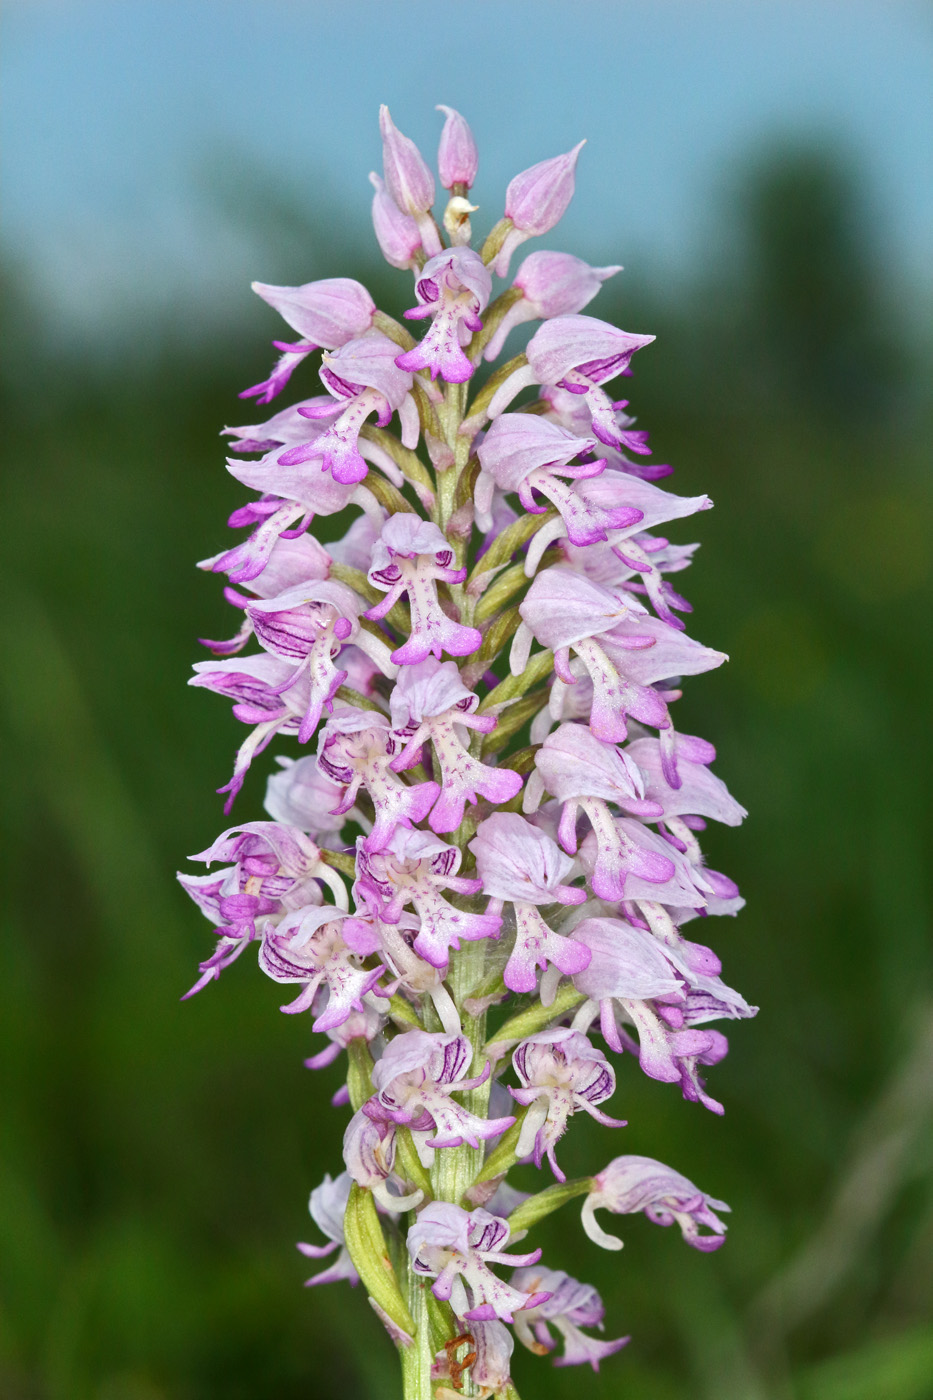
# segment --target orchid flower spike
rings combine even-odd
[[[729,1049],[719,1022],[739,1026],[757,1012],[727,981],[709,929],[744,905],[734,881],[706,864],[701,841],[708,820],[738,827],[746,812],[715,773],[713,744],[676,726],[682,684],[727,660],[686,633],[692,609],[674,577],[690,567],[697,543],[671,536],[712,505],[707,495],[678,496],[656,485],[673,468],[654,461],[647,429],[613,387],[652,340],[585,313],[617,265],[594,267],[567,251],[531,250],[498,295],[515,249],[556,226],[573,196],[579,146],[521,171],[507,186],[504,217],[473,247],[478,146],[464,116],[444,105],[436,173],[382,107],[383,174],[370,174],[375,239],[388,264],[413,278],[396,321],[356,279],[335,276],[294,286],[253,285],[289,326],[271,374],[242,395],[268,404],[314,351],[321,354],[318,389],[225,432],[230,476],[250,494],[228,517],[233,542],[198,565],[222,578],[233,621],[195,666],[191,684],[226,697],[243,734],[222,794],[257,807],[197,855],[178,881],[209,924],[190,998],[253,953],[263,975],[281,985],[305,1066],[335,1075],[332,1104],[342,1119],[342,1158],[310,1193],[312,1285],[358,1283],[402,1356],[403,1400],[516,1400],[511,1371],[516,1342],[557,1365],[599,1368],[625,1347],[598,1292],[520,1243],[539,1220],[578,1196],[589,1239],[613,1251],[623,1242],[602,1228],[600,1211],[677,1225],[690,1246],[708,1254],[723,1244],[725,1205],[652,1157],[619,1156],[594,1175],[566,1180],[580,1113],[614,1134],[627,1125],[609,1112],[640,1073],[719,1115],[704,1078]],[[511,330],[535,322],[525,353],[500,363]],[[517,1190],[509,1175],[518,1163],[540,1168],[539,1190]]]

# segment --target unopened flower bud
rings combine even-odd
[[[555,226],[565,212],[574,193],[575,181],[575,168],[579,151],[586,142],[582,141],[568,153],[541,162],[515,176],[507,188],[505,212],[517,229],[529,235],[541,235]]]
[[[375,234],[383,255],[392,266],[401,269],[412,269],[416,264],[416,256],[421,249],[421,236],[414,218],[400,210],[386,188],[384,182],[375,172],[371,172],[369,177],[375,191],[372,208],[372,216]]]
[[[581,142],[569,152],[538,163],[514,177],[506,191],[505,216],[513,226],[507,235],[496,258],[495,271],[500,276],[506,276],[512,251],[528,238],[546,233],[558,223],[569,205],[575,186],[575,167],[579,152],[585,142]]]
[[[573,255],[559,252],[539,251],[531,254],[523,260],[512,285],[521,295],[509,309],[485,351],[485,359],[492,360],[498,358],[508,333],[514,326],[530,320],[551,318],[555,316],[578,313],[595,297],[604,281],[623,269],[618,265],[595,268]]]
[[[434,178],[415,143],[397,130],[387,108],[384,104],[380,109],[380,126],[383,142],[383,158],[385,182],[389,193],[400,211],[414,218],[420,232],[422,244],[429,258],[441,250],[440,238],[430,212],[435,196]]]
[[[380,127],[383,143],[384,176],[389,192],[400,210],[416,218],[430,210],[434,202],[435,192],[434,180],[430,170],[414,142],[399,132],[392,121],[388,108],[384,104],[380,110]]]
[[[470,188],[475,181],[478,165],[478,155],[474,137],[466,120],[452,108],[439,103],[437,110],[444,112],[446,119],[439,143],[438,168],[442,186],[449,190],[457,184]]]

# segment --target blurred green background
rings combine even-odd
[[[856,160],[830,142],[804,139],[763,147],[737,162],[717,209],[723,257],[675,286],[631,270],[606,286],[593,312],[657,337],[627,389],[679,493],[710,492],[717,508],[675,533],[703,544],[683,587],[695,606],[692,633],[731,654],[731,665],[687,685],[679,726],[718,744],[718,770],[752,814],[742,830],[707,833],[710,863],[738,879],[749,907],[711,932],[728,980],[763,1008],[757,1020],[733,1028],[731,1055],[709,1077],[728,1112],[720,1121],[623,1062],[612,1110],[630,1120],[621,1137],[577,1119],[562,1154],[569,1175],[591,1171],[622,1150],[666,1160],[734,1208],[727,1248],[706,1258],[640,1217],[616,1221],[627,1248],[609,1256],[584,1239],[573,1206],[539,1227],[546,1261],[598,1286],[607,1305],[607,1335],[634,1334],[629,1348],[592,1377],[517,1352],[513,1375],[525,1400],[571,1394],[656,1400],[920,1400],[933,1397],[933,1028],[927,865],[930,846],[931,348],[915,297],[883,256],[884,215]],[[191,567],[226,544],[225,516],[245,495],[223,470],[218,427],[252,417],[235,392],[266,374],[273,314],[247,304],[218,329],[174,307],[108,347],[36,335],[35,271],[8,254],[4,274],[7,332],[2,378],[5,473],[2,631],[4,930],[0,979],[3,1180],[0,1189],[0,1394],[7,1400],[310,1400],[337,1395],[373,1400],[396,1393],[395,1357],[360,1293],[340,1284],[306,1293],[296,1239],[319,1239],[304,1210],[309,1190],[338,1163],[344,1111],[328,1107],[340,1070],[305,1071],[310,1025],[278,1014],[279,992],[245,959],[191,1003],[178,1003],[207,947],[207,926],[173,881],[173,871],[225,825],[214,789],[227,778],[239,730],[221,699],[184,689],[197,638],[233,630],[218,584]],[[348,267],[338,209],[309,209],[277,175],[251,173],[222,207],[233,225],[249,215],[263,279],[289,283],[349,272],[396,315],[407,305],[408,281],[361,255]],[[247,783],[236,817],[259,817],[267,758]]]

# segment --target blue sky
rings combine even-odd
[[[379,166],[377,103],[388,101],[396,121],[432,158],[441,121],[433,104],[447,101],[467,114],[481,144],[480,227],[495,221],[510,174],[585,137],[576,201],[550,244],[668,276],[699,268],[717,253],[716,208],[724,206],[735,166],[763,141],[816,133],[836,142],[860,160],[883,215],[888,254],[913,278],[926,276],[933,233],[933,7],[921,0],[471,0],[458,3],[286,0],[6,0],[3,14],[2,161],[4,244],[30,263],[64,322],[191,295],[235,299],[249,276],[264,276],[255,253],[222,219],[204,186],[205,170],[239,160],[277,174],[311,203],[321,184],[358,227],[368,226],[368,171]]]

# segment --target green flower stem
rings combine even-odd
[[[344,1231],[346,1248],[368,1293],[396,1325],[410,1336],[414,1336],[416,1326],[399,1286],[373,1199],[370,1192],[353,1183],[344,1217]]]
[[[434,1392],[431,1377],[431,1368],[434,1357],[434,1350],[426,1300],[426,1282],[409,1270],[408,1306],[416,1327],[412,1345],[400,1347],[404,1400],[432,1400]]]
[[[419,1159],[410,1131],[407,1127],[400,1126],[396,1134],[396,1166],[402,1176],[412,1183],[414,1187],[422,1190],[427,1200],[431,1198],[433,1191],[430,1175]]]
[[[521,289],[513,286],[502,292],[486,309],[483,319],[483,328],[473,335],[466,349],[467,355],[476,366],[479,362],[484,349],[494,336],[506,314],[524,295]]]
[[[378,696],[366,696],[350,687],[341,685],[336,691],[336,698],[356,707],[364,712],[371,710],[384,713],[384,707]]]
[[[517,676],[509,676],[485,696],[476,713],[486,713],[498,706],[520,697],[551,673],[553,666],[553,653],[549,650],[544,650],[533,655],[522,673]]]
[[[348,1074],[347,1083],[351,1106],[355,1112],[373,1095],[374,1091],[371,1078],[371,1073],[374,1066],[368,1043],[363,1038],[354,1038],[348,1044]]]
[[[394,993],[389,1002],[389,1014],[394,1023],[403,1025],[409,1029],[423,1029],[422,1023],[419,1019],[418,1015],[411,1003],[397,993]]]
[[[471,499],[479,464],[471,454],[472,433],[463,431],[468,386],[448,384],[440,405],[431,401],[426,384],[416,376],[413,390],[435,470],[432,474],[390,434],[367,425],[364,435],[390,453],[456,551],[457,568],[465,564],[472,521]],[[514,555],[555,512],[519,519],[495,541],[466,584],[452,584],[439,594],[450,598],[464,623],[488,622],[477,664],[488,666],[500,655],[521,622],[517,607],[502,609],[526,584],[523,564],[511,564]],[[485,1145],[437,1150],[429,1173],[420,1162],[409,1130],[401,1127],[397,1135],[397,1169],[427,1197],[456,1204],[463,1202],[471,1186],[492,1180],[513,1165],[524,1115],[523,1111],[484,1163]],[[404,1289],[412,1324],[412,1343],[400,1343],[404,1400],[434,1400],[431,1366],[436,1353],[455,1340],[459,1326],[448,1304],[439,1303],[430,1292],[430,1283],[405,1268]],[[447,984],[473,1051],[472,1076],[481,1075],[487,1063],[486,1010],[474,1017],[466,1012],[466,1000],[502,978],[486,971],[487,948],[482,941],[468,942],[451,954]],[[479,709],[487,712],[497,706],[513,706],[515,712],[502,725],[499,748],[539,709],[540,695],[527,695],[551,671],[553,659],[549,650],[532,657],[521,676],[505,678],[485,699]],[[565,988],[551,1008],[534,1007],[510,1019],[492,1042],[497,1051],[558,1016],[582,997]],[[367,1045],[355,1040],[350,1047],[350,1095],[355,1109],[370,1093],[372,1062]],[[491,377],[470,408],[478,422],[496,389],[525,359],[519,355]],[[396,1322],[404,1304],[391,1293],[379,1271],[368,1264],[367,1287],[383,1308],[389,1300]],[[510,289],[497,302],[495,315],[470,347],[478,357],[517,295]],[[478,1116],[487,1117],[492,1077],[461,1096],[465,1109]],[[338,565],[331,572],[372,601],[373,588],[360,572]],[[396,488],[381,482],[374,495],[391,512],[409,508]],[[471,810],[449,840],[463,850],[476,829],[477,813]],[[419,1021],[412,1008],[396,995],[389,1013],[405,1024]],[[434,1030],[437,1017],[431,999],[422,997],[420,1025]],[[534,1197],[540,1215],[558,1207],[553,1188]],[[467,1368],[458,1389],[465,1400],[478,1394]],[[486,249],[492,253],[510,225],[505,220]],[[386,619],[398,631],[403,621],[400,604]],[[383,328],[399,343],[404,327]],[[369,703],[354,694],[343,697],[366,709]],[[481,748],[482,734],[471,735],[471,747]],[[504,1400],[519,1400],[512,1386]],[[468,1342],[457,1353],[463,1359]]]
[[[585,995],[568,982],[559,989],[554,1002],[546,1008],[538,1002],[508,1019],[491,1037],[484,1051],[492,1058],[499,1058],[512,1045],[539,1031],[585,1000]]]
[[[510,525],[496,539],[475,566],[467,581],[467,590],[472,593],[485,593],[487,576],[511,561],[513,554],[520,548],[548,521],[556,516],[557,511],[550,509],[541,515],[529,514],[521,517]]]
[[[531,1197],[514,1210],[507,1220],[514,1236],[519,1231],[525,1231],[542,1219],[576,1197],[587,1194],[592,1188],[592,1178],[586,1178],[575,1181],[560,1183],[551,1186]]]
[[[485,421],[487,416],[486,410],[498,390],[516,370],[523,368],[528,362],[525,354],[521,353],[508,361],[493,373],[470,405],[470,413],[463,425],[464,434],[472,438]]]
[[[528,581],[525,571],[524,564],[520,562],[508,568],[498,577],[477,601],[474,614],[476,623],[480,624],[492,616],[513,597],[515,593],[527,585]]]
[[[405,447],[393,433],[372,424],[365,423],[360,430],[360,437],[382,447],[396,463],[403,474],[418,491],[419,498],[426,507],[430,509],[435,497],[434,483],[430,473],[413,450]],[[423,491],[430,500],[422,497]]]
[[[379,502],[390,514],[401,513],[411,513],[411,507],[395,486],[385,478],[370,472],[366,477],[365,486]]]
[[[548,700],[548,690],[541,688],[512,703],[499,717],[497,728],[488,736],[482,736],[478,755],[485,760],[511,740],[518,731],[542,709],[546,707]],[[508,766],[515,768],[510,757]]]
[[[514,226],[512,220],[504,216],[493,228],[488,235],[481,250],[482,261],[487,265],[495,259],[502,247],[506,238]]]
[[[373,327],[379,330],[402,349],[407,351],[413,349],[417,343],[415,339],[405,327],[388,314],[380,310],[376,310],[373,316]]]
[[[517,1161],[516,1149],[526,1111],[521,1111],[517,1116],[515,1124],[506,1131],[483,1165],[472,1183],[475,1186],[492,1179],[508,1171]]]
[[[320,849],[320,858],[324,864],[328,865],[337,870],[343,875],[347,876],[352,881],[356,876],[356,865],[354,857],[342,852],[336,852],[325,849]]]
[[[504,646],[518,630],[521,620],[518,608],[513,607],[494,618],[487,630],[481,647],[475,658],[477,668],[481,665],[485,668],[495,661]]]
[[[483,979],[486,950],[484,940],[464,942],[459,952],[451,955],[448,985],[454,1002],[461,1010],[464,1035],[468,1037],[473,1048],[472,1075],[482,1074],[487,1058],[484,1052],[486,1014],[474,1017],[463,1012],[464,1001]],[[446,1148],[436,1153],[431,1177],[435,1198],[457,1204],[471,1183],[482,1164],[484,1149],[466,1146]],[[462,1101],[467,1110],[482,1117],[487,1115],[491,1076],[484,1084],[463,1094]]]
[[[424,384],[431,383],[425,372],[414,376],[412,388],[412,394],[418,408],[421,426],[425,437],[432,437],[439,441],[443,439],[443,433],[436,405],[430,397]]]

